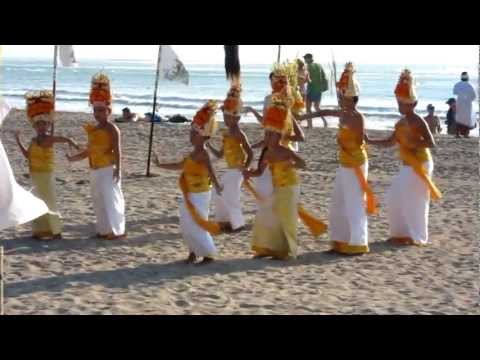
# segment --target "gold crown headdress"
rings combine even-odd
[[[110,80],[108,76],[103,72],[99,72],[92,77],[91,83],[91,87],[89,99],[89,102],[92,106],[96,103],[103,103],[108,106],[110,106],[112,101],[112,97],[110,89]]]
[[[410,69],[406,69],[402,71],[394,92],[398,100],[399,101],[406,104],[414,104],[417,100],[417,96],[414,81]]]
[[[337,85],[337,89],[343,96],[348,97],[352,97],[359,96],[360,88],[359,84],[356,78],[355,73],[356,72],[352,62],[347,62],[345,68]]]
[[[196,114],[193,119],[191,127],[200,134],[205,137],[209,137],[213,136],[216,130],[217,126],[215,115],[218,106],[216,101],[210,100],[205,104],[204,104],[200,110]]]
[[[25,94],[27,113],[27,117],[29,121],[32,125],[39,121],[53,122],[55,117],[53,117],[55,106],[55,102],[52,91],[46,90],[39,91],[35,91],[29,92]]]

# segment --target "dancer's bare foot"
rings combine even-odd
[[[188,257],[185,261],[186,264],[190,264],[195,263],[196,259],[197,259],[195,254],[192,252],[191,252]]]
[[[251,258],[254,259],[260,259],[270,257],[270,255],[262,254],[256,254]]]

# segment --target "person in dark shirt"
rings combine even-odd
[[[456,110],[456,100],[455,98],[451,98],[446,102],[449,105],[449,109],[446,116],[448,120],[444,121],[447,126],[447,133],[451,135],[455,135],[456,133],[456,122],[455,118]]]

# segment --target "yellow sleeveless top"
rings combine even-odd
[[[337,137],[337,142],[340,148],[339,153],[339,161],[342,166],[347,167],[351,167],[360,166],[364,164],[368,158],[365,142],[363,138],[362,141],[359,145],[357,134],[349,128],[344,126],[340,126],[339,131]]]
[[[280,142],[281,145],[288,148],[293,151],[294,150],[293,143],[293,142],[285,138],[282,138]],[[289,119],[288,123],[287,121],[287,128],[285,133],[293,136],[295,133],[293,127],[292,119]]]
[[[246,158],[246,154],[240,141],[236,138],[230,135],[226,132],[224,132],[223,137],[223,142],[225,159],[227,163],[228,168],[233,169],[238,168],[244,166]]]
[[[88,124],[83,127],[87,133],[88,137],[88,142],[89,162],[91,169],[98,169],[103,168],[114,165],[115,161],[111,136],[106,129],[97,129],[93,124]]]
[[[296,169],[292,165],[289,161],[283,161],[279,162],[270,162],[269,165],[271,170],[272,176],[272,183],[275,188],[282,187],[293,186],[299,184],[299,180]]]
[[[28,150],[28,155],[29,167],[31,172],[41,172],[45,173],[54,171],[54,159],[55,155],[53,146],[48,148],[42,147],[36,143],[37,142],[33,140]]]
[[[423,163],[432,159],[430,151],[428,148],[416,148],[411,144],[410,137],[416,138],[420,138],[421,135],[419,134],[405,123],[398,123],[395,128],[396,132],[396,140],[399,145],[399,149],[400,157],[406,165],[409,165],[408,159],[413,156],[418,162]]]
[[[198,193],[210,191],[212,184],[209,172],[207,167],[203,164],[197,162],[193,160],[189,157],[184,159],[183,172],[183,176],[185,180],[186,184],[186,188],[187,192]]]

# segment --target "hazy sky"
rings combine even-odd
[[[319,62],[330,62],[332,49],[338,62],[352,61],[361,64],[398,64],[402,65],[415,64],[436,64],[473,66],[478,64],[479,54],[479,45],[473,45],[282,45],[282,59],[291,58],[311,51]],[[154,45],[76,45],[75,49],[78,62],[82,59],[127,59],[150,60],[155,61],[158,47]],[[171,45],[185,64],[218,64],[223,63],[223,45]],[[242,64],[270,64],[277,59],[277,45],[240,45],[240,56]],[[3,56],[7,58],[16,57],[35,57],[48,58],[52,56],[52,45],[3,45]]]

